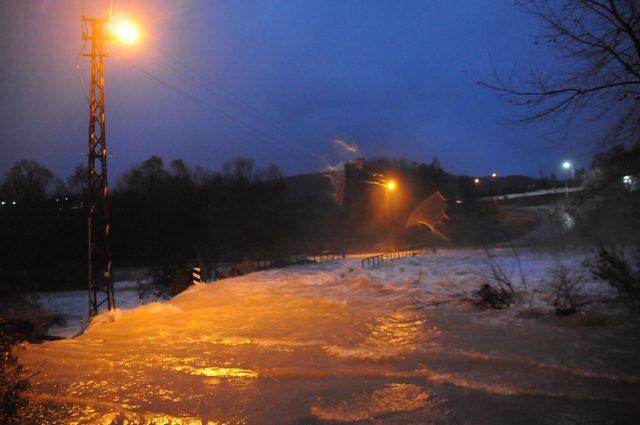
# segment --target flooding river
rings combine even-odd
[[[540,313],[480,310],[464,300],[471,287],[477,287],[479,260],[472,254],[452,253],[400,261],[376,271],[363,271],[353,259],[325,266],[308,266],[260,273],[193,287],[174,299],[98,317],[84,334],[77,338],[26,346],[19,359],[30,370],[38,373],[32,378],[29,415],[39,423],[260,424],[380,423],[387,424],[565,424],[640,423],[640,323],[624,314],[562,318]],[[536,257],[528,263],[536,267]]]

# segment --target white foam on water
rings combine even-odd
[[[371,420],[408,412],[428,421],[433,401],[448,403],[436,393],[446,388],[449,399],[476,392],[484,397],[501,397],[625,403],[633,408],[632,393],[640,387],[640,346],[634,322],[589,328],[570,326],[561,321],[522,319],[517,313],[534,308],[552,318],[548,300],[541,293],[548,283],[547,272],[558,260],[553,254],[525,251],[520,254],[527,277],[527,294],[534,294],[506,311],[479,311],[465,301],[483,280],[483,251],[463,250],[431,254],[385,264],[376,270],[362,270],[359,259],[265,271],[192,287],[171,300],[103,314],[94,319],[84,334],[74,339],[27,345],[18,358],[33,375],[30,389],[38,421],[43,423],[63,411],[70,422],[107,423],[114,418],[177,418],[175,423],[190,423],[208,415],[219,422],[253,418],[255,422],[276,405],[294,422],[310,414],[320,420],[339,421]],[[72,312],[85,307],[86,296],[72,309],[69,296],[62,303],[49,303]],[[496,254],[507,270],[516,266],[507,249]],[[565,254],[563,261],[576,267],[584,260],[584,253]],[[586,282],[590,294],[600,294],[598,283]],[[53,407],[43,404],[46,399],[54,401]]]
[[[346,422],[355,421],[370,420],[379,416],[425,408],[432,404],[431,396],[420,387],[412,384],[392,383],[369,394],[358,394],[335,405],[328,405],[318,402],[311,407],[310,411],[316,417],[323,420],[341,421]]]

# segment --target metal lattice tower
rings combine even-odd
[[[87,18],[83,16],[83,23],[90,26],[91,34],[83,33],[83,40],[91,42],[91,52],[82,54],[91,59],[91,69],[89,103],[90,103],[88,153],[88,278],[89,302],[89,317],[96,315],[104,304],[110,310],[115,308],[115,301],[112,274],[112,262],[110,246],[110,224],[109,193],[107,172],[106,124],[105,119],[104,86],[104,60],[107,56],[104,44],[108,37],[105,32],[106,19]]]

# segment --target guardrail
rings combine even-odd
[[[319,254],[310,255],[306,258],[317,263],[322,263],[344,259],[346,258],[346,252],[336,253],[332,251],[324,251]]]
[[[386,261],[390,261],[398,259],[413,257],[417,255],[423,254],[427,252],[427,248],[416,248],[414,249],[409,249],[390,251],[380,254],[368,257],[361,260],[362,267],[363,269],[367,267],[374,268],[378,267]]]
[[[246,272],[260,271],[285,267],[297,264],[302,264],[310,262],[322,263],[344,259],[346,258],[346,253],[342,252],[336,253],[332,251],[324,251],[320,253],[312,255],[294,255],[276,259],[244,260],[246,261],[225,262],[215,263],[210,266],[213,272],[209,280],[217,280],[229,277],[239,276]],[[243,271],[241,266],[244,262],[247,271]]]
[[[364,270],[366,262],[367,266],[375,268],[382,264],[384,260],[382,254],[378,254],[380,255],[370,256],[372,257],[367,257],[361,260],[362,267]]]

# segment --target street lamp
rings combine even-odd
[[[566,171],[572,170],[571,171],[571,179],[574,180],[575,178],[575,169],[573,165],[572,161],[566,160],[562,162],[562,168]],[[569,195],[568,186],[568,182],[565,178],[565,190],[566,196],[568,199]]]
[[[562,164],[562,168],[567,171],[571,170],[572,174],[572,179],[575,178],[575,170],[572,162],[568,160],[565,160]]]
[[[383,181],[382,186],[385,190],[384,189],[385,195],[385,207],[387,210],[387,214],[388,212],[389,205],[388,207],[389,199],[389,193],[395,191],[397,188],[397,184],[395,180],[388,180],[384,182]]]
[[[389,226],[389,231],[391,231],[391,225],[392,227],[391,218],[391,214],[390,210],[389,201],[390,192],[394,192],[398,187],[396,181],[391,179],[381,182],[381,186],[384,188],[385,200],[385,213],[386,213]]]
[[[473,181],[475,185],[479,185],[480,184],[480,180],[479,178],[475,178]]]
[[[495,199],[493,199],[493,184],[497,177],[497,173],[495,172],[490,173],[489,184],[490,197],[491,197],[493,202],[495,203]]]
[[[132,44],[138,41],[140,36],[138,27],[130,21],[122,21],[114,26],[112,35],[118,40],[126,44]]]
[[[575,169],[573,164],[572,161],[566,160],[562,163],[562,168],[567,171],[571,170],[572,175],[572,179],[576,178],[575,177]]]

